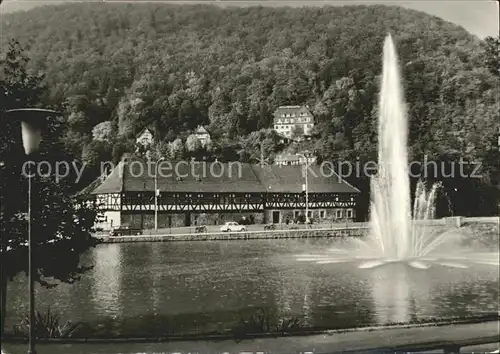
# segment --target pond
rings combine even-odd
[[[399,264],[372,269],[358,269],[354,264],[317,264],[297,261],[296,254],[319,252],[330,247],[336,247],[334,239],[298,240],[275,240],[102,244],[84,255],[84,263],[94,267],[73,285],[62,284],[52,289],[36,288],[37,310],[46,311],[48,307],[66,320],[93,323],[105,333],[113,335],[146,335],[151,333],[151,326],[165,326],[175,333],[202,333],[228,330],[241,320],[261,311],[279,316],[297,316],[305,327],[336,328],[378,325],[422,320],[474,316],[498,312],[498,267],[479,264],[467,269],[460,269],[436,266],[428,270],[415,269]],[[18,277],[9,285],[7,328],[12,328],[28,310],[26,277]]]

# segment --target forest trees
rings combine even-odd
[[[76,157],[91,162],[111,158],[117,161],[123,152],[135,152],[135,135],[146,126],[153,125],[160,138],[155,149],[165,152],[176,158],[189,158],[192,154],[185,145],[187,135],[199,125],[207,126],[213,141],[212,151],[204,157],[224,160],[254,161],[259,154],[256,144],[250,142],[260,130],[272,128],[272,114],[279,105],[297,104],[311,106],[316,121],[314,149],[320,160],[350,160],[376,158],[376,117],[383,39],[389,30],[393,34],[400,59],[410,124],[409,148],[412,159],[422,159],[425,155],[453,161],[463,155],[472,161],[480,161],[488,172],[497,164],[494,152],[489,148],[496,137],[494,125],[498,120],[498,39],[479,40],[462,29],[438,18],[414,11],[391,6],[355,6],[312,8],[242,8],[224,9],[212,6],[176,6],[149,4],[134,5],[72,4],[37,9],[31,12],[7,15],[3,30],[6,36],[15,36],[24,43],[29,43],[31,73],[46,72],[43,82],[48,88],[46,96],[54,104],[65,103],[70,128],[66,134],[66,145]],[[111,131],[106,141],[94,139],[94,127],[111,121]],[[272,157],[276,149],[268,148]],[[147,21],[153,14],[154,24]]]
[[[482,58],[486,66],[491,72],[494,76],[500,77],[500,37],[495,38],[493,37],[488,37],[484,39],[483,45]]]
[[[40,174],[32,178],[32,194],[31,198],[32,216],[31,228],[34,243],[37,251],[34,259],[36,270],[33,279],[45,286],[52,286],[51,279],[69,283],[76,281],[87,268],[80,264],[80,255],[95,244],[97,240],[92,237],[93,227],[97,217],[97,212],[93,205],[82,204],[74,196],[75,175],[71,173],[65,178],[56,179],[55,175],[46,170],[41,170]],[[1,318],[2,336],[5,324],[7,287],[7,282],[20,273],[28,271],[27,222],[26,213],[28,209],[27,200],[27,178],[22,168],[27,159],[22,146],[20,123],[8,119],[1,111],[0,122],[0,198],[0,213],[1,303]],[[26,70],[27,60],[16,41],[10,44],[0,83],[2,109],[36,106],[43,102],[44,89],[39,78],[29,75]],[[39,152],[29,157],[33,162],[46,161],[53,169],[56,162],[71,161],[71,157],[64,151],[61,139],[65,128],[59,120],[53,119],[48,122]]]

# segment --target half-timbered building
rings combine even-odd
[[[158,162],[127,158],[120,162],[92,193],[103,211],[108,223],[113,227],[126,225],[131,227],[154,228],[155,196],[155,183],[157,187],[158,228],[196,225],[202,218],[204,223],[215,225],[230,221],[236,221],[244,216],[257,223],[281,223],[303,214],[306,208],[305,183],[305,166],[264,166],[235,162],[230,163],[185,161],[172,162],[166,161]],[[332,171],[315,165],[307,167],[309,216],[315,221],[355,219],[354,211],[359,190],[343,180]]]

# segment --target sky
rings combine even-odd
[[[258,4],[262,5],[279,6],[321,6],[328,5],[335,6],[365,4],[376,4],[397,5],[425,12],[461,26],[470,32],[482,38],[489,36],[497,36],[499,31],[499,4],[498,0],[457,0],[453,1],[441,0],[418,0],[410,1],[388,0],[383,1],[373,0],[367,1],[347,0],[327,1],[329,0],[319,1],[315,0],[307,1],[272,0],[250,1],[242,0],[230,1],[220,0],[188,1],[179,0],[175,1],[160,1],[153,2],[178,3],[212,3],[224,6],[249,6]],[[15,11],[27,10],[41,5],[68,2],[79,2],[76,0],[55,0],[51,1],[43,0],[0,0],[2,2],[0,6],[2,14]],[[78,0],[89,2],[116,1],[114,0]],[[127,2],[146,2],[143,0],[133,0]]]

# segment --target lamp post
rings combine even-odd
[[[308,151],[304,151],[304,153],[297,153],[296,155],[300,157],[301,155],[305,160],[305,208],[306,220],[306,224],[310,223],[309,222],[309,218],[308,213],[309,212],[308,207],[308,157],[305,155],[309,152]]]
[[[23,145],[26,155],[29,156],[38,151],[40,145],[42,129],[48,116],[58,115],[59,113],[51,110],[34,108],[21,108],[4,111],[4,115],[15,120],[20,121],[21,125],[22,137]],[[34,331],[35,317],[34,279],[33,275],[36,270],[34,262],[36,248],[31,236],[31,202],[32,182],[31,163],[30,165],[28,175],[28,245],[29,267],[28,275],[29,291],[29,347],[28,354],[36,354],[35,343],[35,335]]]
[[[155,231],[159,230],[158,229],[158,198],[159,194],[158,187],[157,183],[158,165],[159,162],[164,160],[164,157],[160,157],[155,163],[154,185],[154,194],[155,192],[154,201],[154,208],[155,216],[154,223]]]

